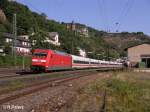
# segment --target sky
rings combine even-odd
[[[55,20],[59,22],[72,22],[72,21],[83,24],[94,28],[100,30],[111,32],[117,32],[115,31],[124,32],[143,32],[148,35],[150,35],[150,0],[15,0],[18,2],[26,5],[33,11],[40,13],[45,13],[48,17],[50,19]]]

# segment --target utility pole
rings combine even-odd
[[[13,14],[13,41],[12,50],[12,54],[14,58],[14,66],[16,66],[16,42],[17,34],[17,30],[16,23],[17,25],[16,18],[16,14]]]
[[[26,54],[23,54],[22,59],[22,69],[25,70],[25,60],[24,57],[25,59],[24,55]]]
[[[72,47],[71,45],[72,49],[72,52],[71,50],[73,56],[74,53],[74,43],[73,45],[74,38],[73,40],[74,37],[72,35]]]
[[[108,44],[107,53],[107,60],[110,61],[110,46]]]
[[[76,28],[74,21],[72,21],[71,25],[71,29],[73,32],[74,33],[72,39],[72,54],[74,54],[74,42],[73,44],[74,40],[74,36],[76,36],[76,34],[75,29],[76,31],[75,26]]]

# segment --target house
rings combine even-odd
[[[29,36],[27,35],[20,35],[22,36],[18,36],[16,44],[16,49],[18,53],[29,54],[31,53],[31,44],[29,38]]]
[[[45,40],[43,41],[46,42],[47,42],[54,45],[59,46],[60,46],[59,37],[59,36],[58,32],[49,32]]]
[[[126,49],[128,56],[128,61],[130,62],[130,66],[133,67],[139,67],[140,65],[140,63],[144,63],[144,64],[146,68],[150,68],[150,43],[142,43],[144,44],[140,44],[133,46],[129,47]]]
[[[15,48],[17,53],[22,54],[31,54],[31,48],[32,50],[31,45],[31,44],[34,45],[35,45],[35,44],[37,40],[33,40],[32,43],[31,43],[28,35],[19,35],[21,36],[17,36],[16,40],[16,44]],[[44,41],[44,42],[48,42],[50,44],[57,45],[55,46],[60,46],[59,38],[59,34],[56,32],[49,32],[45,40]],[[5,42],[11,46],[12,46],[13,41],[14,43],[13,35],[9,33],[3,33],[3,34],[5,38]]]
[[[85,51],[86,50],[84,50],[80,48],[78,48],[79,52],[79,55],[83,57],[86,57],[87,55]]]
[[[22,54],[30,54],[31,52],[30,53],[31,48],[31,44],[29,40],[29,36],[27,35],[20,35],[22,36],[17,36],[16,40],[16,44],[15,48],[17,53]],[[11,46],[12,46],[13,40],[14,42],[13,35],[9,33],[3,33],[3,34],[5,38],[5,42]]]
[[[89,37],[88,30],[88,29],[85,25],[77,24],[79,23],[74,23],[74,21],[71,22],[73,23],[63,23],[66,27],[68,29],[76,32],[80,34],[80,36]]]
[[[86,27],[82,28],[81,29],[81,34],[86,37],[89,37],[88,32],[88,28]]]

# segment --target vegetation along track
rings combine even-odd
[[[0,99],[0,104],[3,104],[18,98],[22,97],[26,95],[28,95],[35,92],[42,90],[46,88],[56,86],[65,82],[76,79],[87,76],[92,75],[93,75],[93,72],[88,72],[80,73],[82,72],[78,73],[75,72],[74,75],[67,77],[59,78],[51,79],[41,82],[34,84],[24,89],[20,92],[17,93],[13,95],[7,96],[3,98]]]
[[[104,91],[103,89],[102,98],[102,103],[100,107],[100,112],[106,112],[106,101],[107,93],[106,88]]]

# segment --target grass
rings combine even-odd
[[[109,81],[106,82],[108,85],[105,87],[109,88],[109,94],[110,94],[108,98],[111,101],[108,101],[108,111],[121,112],[149,112],[150,110],[150,83],[149,78],[150,80],[150,74],[137,73],[131,72],[122,72],[124,73],[119,73]]]
[[[108,83],[106,87],[108,88],[108,93],[109,93],[108,97],[109,101],[108,102],[108,108],[107,106],[108,111],[121,112],[121,111],[124,112],[148,112],[148,109],[150,105],[144,105],[146,104],[146,100],[144,99],[145,95],[145,89],[149,91],[148,89],[150,88],[141,88],[141,86],[140,85],[136,83],[128,82],[116,79],[112,79],[109,83],[107,82],[105,83]]]
[[[14,60],[15,61],[13,56],[9,55],[5,55],[7,56],[0,56],[0,67],[10,67],[14,66],[14,62],[15,64]],[[25,67],[29,67],[31,64],[31,57],[27,56],[24,56],[24,63]],[[22,59],[23,61],[23,57],[18,55],[17,57],[16,55],[16,66],[22,66],[23,62]]]
[[[79,91],[79,94],[76,99],[72,106],[70,107],[70,111],[75,112],[98,112],[100,111],[100,107],[102,103],[102,96],[101,94],[103,90],[106,90],[107,92],[106,107],[106,112],[150,112],[150,75],[148,72],[147,74],[143,73],[139,73],[124,71],[126,72],[113,72],[112,75],[113,73],[112,77],[103,79],[98,79],[84,88]]]

